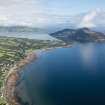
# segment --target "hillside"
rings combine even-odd
[[[66,29],[53,33],[49,34],[52,36],[58,39],[62,40],[66,42],[74,41],[79,42],[86,42],[101,41],[105,41],[105,35],[102,33],[93,31],[88,28],[81,28],[79,29]]]

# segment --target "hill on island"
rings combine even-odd
[[[49,34],[52,36],[58,39],[62,40],[66,42],[74,41],[79,42],[86,42],[101,41],[105,41],[105,35],[104,34],[100,32],[92,31],[91,29],[87,28],[81,28],[79,29],[66,29],[56,32]]]

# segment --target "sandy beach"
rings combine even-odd
[[[23,59],[16,64],[10,71],[8,74],[8,75],[5,82],[4,95],[6,97],[7,101],[9,104],[10,105],[20,105],[20,102],[19,104],[17,98],[16,100],[15,91],[16,83],[19,78],[18,71],[23,70],[21,68],[25,66],[27,64],[28,64],[34,60],[37,59],[37,55],[34,51],[34,53],[27,54],[29,55]]]

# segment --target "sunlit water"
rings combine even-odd
[[[19,72],[20,76],[20,78],[18,82],[17,81],[16,94],[18,101],[23,105],[105,105],[105,44],[99,43],[88,43],[86,44],[76,44],[69,48],[63,48],[53,49],[49,51],[43,52],[42,53],[38,59],[34,61],[30,64],[25,66],[23,69],[23,71]]]

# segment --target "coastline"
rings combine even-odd
[[[20,102],[19,104],[15,95],[15,91],[16,83],[19,78],[18,71],[23,70],[21,68],[25,66],[25,65],[30,63],[34,60],[38,58],[36,53],[29,53],[31,54],[27,54],[29,55],[20,61],[11,69],[6,78],[4,86],[4,92],[3,92],[5,97],[7,101],[10,105],[20,105]]]
[[[11,105],[21,105],[18,101],[16,96],[15,93],[15,89],[18,78],[19,80],[19,76],[18,72],[22,70],[21,68],[22,68],[26,65],[37,59],[38,59],[39,56],[37,55],[39,54],[43,52],[44,52],[57,48],[68,48],[72,46],[73,45],[68,45],[64,46],[56,47],[41,49],[41,50],[32,51],[34,52],[27,54],[25,58],[20,61],[15,65],[14,65],[13,69],[12,67],[6,78],[4,86],[4,90],[3,94],[4,92],[4,97],[6,97],[7,102]]]

